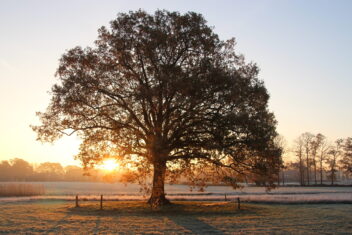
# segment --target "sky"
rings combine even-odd
[[[108,26],[110,21],[116,18],[117,13],[141,9],[151,13],[158,9],[163,9],[184,13],[190,11],[201,13],[223,41],[234,36],[237,42],[236,50],[245,56],[247,61],[257,63],[260,68],[260,77],[264,82],[270,94],[269,109],[274,112],[278,122],[277,131],[284,136],[289,144],[303,132],[322,133],[332,141],[338,138],[345,138],[352,135],[352,111],[351,107],[352,93],[352,1],[306,0],[289,1],[285,0],[219,0],[215,1],[197,0],[160,1],[152,0],[145,1],[69,0],[0,0],[0,161],[15,158],[21,158],[32,163],[51,162],[59,162],[63,165],[81,164],[72,157],[78,152],[79,140],[75,137],[66,137],[52,144],[36,142],[36,135],[29,126],[39,124],[36,112],[45,110],[50,100],[49,92],[56,79],[54,75],[61,55],[67,50],[79,45],[83,47],[92,46],[97,37],[97,29],[103,25]]]

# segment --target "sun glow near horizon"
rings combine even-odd
[[[106,159],[99,164],[97,166],[98,169],[101,169],[108,172],[116,171],[120,169],[120,164],[116,161],[118,160],[114,159],[108,158],[110,159]]]

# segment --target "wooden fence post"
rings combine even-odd
[[[103,210],[103,195],[101,195],[100,200],[100,210]]]
[[[76,195],[75,202],[75,207],[79,207],[78,200],[78,195]]]
[[[227,201],[227,196],[228,195],[224,194],[225,201]]]
[[[238,196],[237,201],[238,210],[240,210],[240,198]]]

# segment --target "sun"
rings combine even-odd
[[[119,165],[115,159],[107,159],[102,162],[102,163],[98,165],[98,169],[99,168],[106,171],[113,171],[118,169],[119,167]]]

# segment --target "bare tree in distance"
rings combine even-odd
[[[31,165],[26,161],[22,159],[16,158],[10,160],[9,161],[11,165],[11,170],[13,175],[13,179],[11,180],[18,181],[24,181],[33,174],[34,170],[32,165]]]
[[[334,144],[330,149],[328,153],[328,157],[326,160],[327,164],[328,162],[329,168],[330,176],[329,176],[331,180],[331,185],[333,185],[336,177],[337,168],[338,158],[341,156],[342,152],[342,147],[343,139],[337,139]]]
[[[287,142],[284,136],[280,135],[278,135],[275,139],[275,145],[279,147],[282,150],[281,155],[283,159],[284,155],[288,152]],[[283,162],[278,173],[277,180],[278,183],[276,184],[280,185],[280,181],[281,179],[283,186],[284,184],[285,177],[284,174],[285,167],[284,163],[284,159]],[[281,176],[280,178],[280,174],[281,172]]]
[[[310,185],[310,164],[311,166],[310,158],[312,141],[314,137],[314,135],[313,134],[309,132],[306,132],[301,135],[301,138],[303,142],[304,151],[306,156],[306,171],[307,181],[307,185]]]
[[[42,175],[41,179],[42,178],[44,178],[45,181],[50,180],[48,181],[55,180],[63,180],[65,173],[64,169],[61,165],[60,163],[45,162],[40,164],[39,165],[36,169],[35,169],[37,173]]]
[[[202,180],[206,180],[210,174],[217,175],[219,180],[236,187],[240,179],[250,173],[265,176],[271,185],[281,164],[281,149],[274,145],[274,139],[277,135],[274,114],[268,111],[267,107],[269,96],[263,82],[258,79],[259,68],[253,63],[245,63],[243,57],[234,52],[235,40],[222,41],[206,23],[205,19],[199,14],[191,12],[182,15],[178,12],[156,11],[153,15],[140,11],[119,14],[110,24],[110,29],[103,27],[99,29],[99,35],[94,47],[81,48],[77,47],[67,51],[61,58],[57,72],[58,82],[53,86],[51,102],[45,113],[38,113],[42,125],[32,127],[38,134],[39,140],[52,142],[64,135],[78,134],[82,141],[78,158],[88,167],[100,162],[106,156],[117,158],[122,164],[126,163],[145,178],[152,172],[153,178],[149,203],[156,207],[170,202],[165,198],[164,185],[165,177],[173,172],[193,179],[194,184],[200,181],[191,177],[192,173],[202,174]],[[130,177],[131,181],[137,181],[137,177]],[[207,166],[211,166],[207,172]]]
[[[347,175],[351,176],[352,174],[352,137],[349,137],[345,139],[343,145],[343,154],[342,158],[339,163],[340,163],[342,169]]]
[[[0,163],[0,181],[12,180],[11,179],[11,177],[13,173],[11,164],[6,160],[2,160]]]
[[[317,162],[318,152],[320,148],[323,143],[321,142],[324,140],[324,136],[321,134],[319,133],[312,139],[311,144],[311,155],[312,163],[314,171],[314,180],[316,186],[317,184]]]
[[[294,152],[298,159],[299,163],[299,172],[300,184],[301,186],[305,185],[304,172],[304,162],[303,158],[304,150],[304,144],[302,136],[299,136],[295,141]]]
[[[319,133],[316,136],[316,138],[319,143],[318,149],[317,152],[319,164],[320,179],[320,183],[322,186],[323,182],[323,176],[324,168],[323,163],[325,162],[328,151],[329,153],[330,145],[326,138],[323,134]]]

